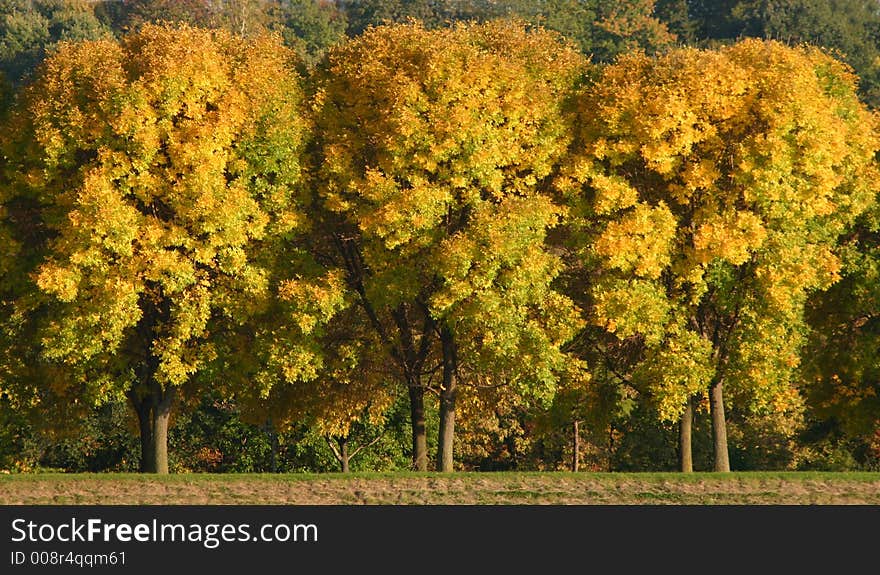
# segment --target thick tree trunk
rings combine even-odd
[[[574,420],[573,425],[573,445],[572,462],[571,466],[572,472],[578,472],[579,468],[580,449],[579,422],[576,420]]]
[[[410,381],[409,386],[410,408],[410,415],[412,431],[412,466],[415,471],[427,471],[428,454],[427,453],[427,439],[424,400],[424,389],[418,382]]]
[[[428,467],[427,438],[424,400],[425,388],[422,384],[422,367],[429,351],[431,333],[433,333],[433,324],[427,309],[424,310],[424,332],[417,342],[412,324],[409,317],[407,305],[401,305],[391,313],[398,330],[399,346],[395,354],[408,387],[410,402],[410,416],[412,439],[412,468],[417,471],[427,471]],[[381,323],[375,318],[374,324],[382,334]],[[367,305],[368,310],[373,308]]]
[[[438,470],[442,472],[449,472],[453,471],[454,456],[453,450],[455,417],[455,390],[444,389],[441,393],[440,416],[438,440]]]
[[[679,430],[679,455],[680,471],[686,473],[693,472],[692,447],[693,404],[690,398],[686,404],[685,409],[681,416]]]
[[[163,392],[160,385],[154,383],[150,394],[141,397],[133,389],[129,392],[128,396],[138,417],[141,451],[140,472],[168,474],[168,459],[167,438],[170,415],[175,395],[175,388],[169,388]]]
[[[440,416],[438,440],[438,470],[442,472],[453,472],[454,456],[453,450],[455,421],[455,404],[457,392],[457,384],[456,377],[457,365],[456,346],[452,332],[445,327],[441,331],[441,339],[443,358],[443,386],[440,393]]]
[[[167,445],[168,433],[168,426],[170,418],[170,414],[175,394],[175,388],[169,387],[162,393],[162,397],[155,405],[153,409],[153,428],[152,432],[153,438],[153,462],[152,466],[153,472],[160,474],[168,474],[169,470],[168,461],[168,449]]]
[[[168,463],[167,436],[169,417],[170,413],[157,410],[154,414],[153,421],[153,460],[151,464],[151,472],[159,474],[168,474],[169,470]]]
[[[723,380],[719,377],[712,385],[710,391],[710,408],[711,412],[715,461],[713,469],[717,472],[730,472],[727,438],[726,423],[723,400]]]

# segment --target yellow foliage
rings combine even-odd
[[[632,272],[636,277],[657,279],[664,268],[669,265],[672,246],[676,231],[675,217],[663,202],[655,207],[642,203],[637,204],[634,210],[625,213],[617,220],[609,223],[593,244],[593,248],[596,253],[607,258],[608,265],[626,273]]]
[[[741,211],[721,214],[712,213],[705,217],[693,235],[694,256],[699,263],[704,264],[716,259],[722,259],[736,266],[744,264],[756,250],[760,249],[766,237],[766,231],[760,217],[752,212]]]
[[[299,157],[307,124],[303,118],[300,79],[293,70],[293,55],[276,38],[262,37],[248,42],[219,30],[147,25],[118,41],[103,40],[62,45],[41,65],[14,119],[28,152],[22,181],[46,207],[47,221],[54,234],[34,278],[57,312],[43,332],[44,355],[71,364],[99,361],[139,362],[149,354],[157,360],[156,382],[180,386],[216,357],[209,326],[213,314],[258,309],[268,294],[269,260],[255,250],[273,248],[275,240],[266,244],[268,231],[295,231],[305,222],[297,195],[300,176]]]
[[[587,235],[598,277],[591,290],[594,305],[592,321],[622,339],[640,336],[645,342],[645,356],[637,368],[647,389],[656,397],[662,418],[675,418],[686,398],[717,377],[742,390],[755,410],[778,404],[798,363],[805,296],[811,290],[825,288],[837,280],[841,264],[833,251],[838,238],[873,202],[880,185],[873,155],[880,149],[876,115],[859,102],[851,70],[825,53],[811,47],[792,48],[773,41],[746,40],[716,50],[678,49],[654,58],[630,53],[605,69],[575,96],[575,141],[557,184],[582,217],[579,226]]]

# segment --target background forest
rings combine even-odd
[[[876,107],[880,104],[880,4],[872,0],[617,1],[567,0],[288,0],[0,0],[0,113],[4,159],[0,187],[0,471],[291,472],[433,470],[880,470],[880,274]]]

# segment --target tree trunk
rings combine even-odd
[[[717,472],[730,472],[730,467],[727,440],[726,423],[723,400],[723,380],[719,378],[713,382],[710,391],[710,407],[712,419],[712,423],[715,463],[713,468]]]
[[[139,428],[139,436],[141,451],[139,470],[142,473],[152,473],[156,470],[150,466],[154,463],[153,451],[152,412],[150,405],[149,398],[138,398],[132,391],[129,395],[130,400],[138,418]]]
[[[170,414],[176,391],[173,387],[167,389],[163,392],[161,386],[154,382],[148,395],[141,396],[133,389],[128,391],[128,397],[138,417],[141,457],[139,469],[141,473],[153,473],[168,474],[167,432]]]
[[[607,458],[606,456],[607,464],[607,472],[613,472],[614,456],[615,443],[614,440],[614,427],[613,422],[609,424]]]
[[[427,442],[425,412],[424,401],[424,389],[419,382],[413,381],[409,381],[409,386],[410,408],[410,415],[412,431],[412,465],[414,470],[423,472],[427,470]]]
[[[152,454],[153,458],[152,471],[159,474],[169,474],[167,441],[168,435],[168,426],[170,418],[170,414],[175,394],[175,387],[169,387],[162,394],[161,399],[154,404],[153,413],[153,427],[152,431],[153,443],[153,450]]]
[[[164,388],[155,378],[161,362],[154,349],[155,328],[163,322],[168,322],[170,315],[170,302],[166,299],[156,302],[147,294],[152,291],[161,292],[156,285],[147,286],[151,288],[140,295],[139,306],[143,314],[137,326],[137,336],[143,357],[135,370],[137,383],[128,390],[127,394],[138,416],[141,447],[140,471],[146,473],[168,474],[167,437],[169,418],[176,391],[173,386]]]
[[[690,398],[686,404],[685,409],[681,416],[679,431],[679,455],[680,471],[686,473],[693,472],[692,449],[693,402]]]
[[[580,456],[579,451],[580,449],[579,427],[579,422],[576,420],[574,420],[573,425],[573,445],[572,464],[571,466],[572,472],[578,472],[579,468],[579,460]]]
[[[440,416],[438,442],[438,470],[442,472],[449,472],[453,471],[454,456],[453,449],[455,417],[455,390],[444,389],[441,393],[440,404]]]
[[[341,469],[342,473],[349,473],[350,469],[349,464],[350,456],[349,458],[348,443],[348,438],[340,438],[338,441],[340,449],[340,458]]]
[[[455,405],[457,390],[457,383],[456,379],[457,363],[456,348],[454,338],[450,330],[445,325],[441,331],[441,339],[443,358],[443,384],[440,394],[440,416],[438,440],[438,470],[442,472],[452,472],[454,460],[453,450],[455,419]]]

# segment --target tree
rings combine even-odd
[[[880,420],[877,415],[880,404],[880,365],[877,360],[880,343],[880,290],[880,260],[878,228],[878,210],[876,206],[859,220],[857,228],[845,237],[838,250],[843,262],[842,279],[825,292],[815,294],[808,303],[808,319],[811,327],[803,370],[803,384],[810,416],[823,434],[858,440],[863,445],[877,445]]]
[[[643,348],[628,376],[652,397],[661,420],[681,419],[694,397],[708,394],[713,425],[716,471],[729,471],[723,389],[728,388],[727,400],[758,413],[783,409],[797,392],[791,387],[804,335],[803,304],[808,293],[835,283],[841,264],[833,249],[840,235],[872,204],[876,190],[874,116],[856,99],[855,78],[847,67],[815,48],[789,48],[779,43],[750,40],[715,51],[681,49],[655,59],[630,54],[607,68],[578,96],[577,141],[560,189],[570,196],[583,237],[583,262],[600,270],[590,287],[592,322],[621,341],[633,340]]]
[[[0,4],[0,69],[11,82],[18,84],[31,71],[58,42],[98,39],[109,35],[109,30],[101,24],[94,11],[94,4],[86,1],[68,0],[3,0]]]
[[[319,197],[333,226],[338,252],[352,291],[393,358],[410,393],[415,467],[425,470],[424,397],[428,373],[440,370],[441,419],[439,469],[450,472],[458,378],[482,384],[512,383],[534,392],[554,386],[554,371],[563,360],[558,346],[569,336],[575,312],[569,301],[549,287],[561,266],[544,244],[546,231],[557,223],[562,211],[539,189],[566,144],[560,110],[563,91],[582,67],[582,60],[554,35],[504,23],[428,31],[417,24],[375,28],[329,53],[316,78],[317,146],[316,167]]]
[[[261,249],[295,237],[304,220],[298,203],[299,157],[305,129],[301,113],[299,79],[291,70],[291,53],[269,37],[244,43],[225,32],[146,25],[119,42],[105,40],[63,45],[40,69],[36,81],[26,91],[14,125],[25,150],[10,171],[20,176],[12,188],[45,228],[30,288],[40,296],[34,314],[40,318],[37,342],[43,361],[76,371],[78,381],[67,375],[47,385],[64,389],[81,384],[82,401],[99,401],[125,394],[138,415],[144,471],[167,472],[167,426],[176,395],[216,354],[211,332],[226,323],[239,324],[268,304],[268,274]]]
[[[347,33],[349,37],[358,36],[371,26],[377,26],[385,24],[404,23],[411,18],[419,21],[429,28],[433,28],[443,24],[442,11],[445,3],[435,3],[428,0],[355,0],[344,2],[342,6],[347,20]]]
[[[680,43],[691,44],[695,41],[696,23],[690,16],[688,0],[656,0],[654,13],[659,21],[664,23],[670,32],[674,34]]]
[[[339,275],[331,271],[329,276],[309,285],[300,282],[296,288],[303,300],[292,304],[298,313],[286,313],[280,305],[243,327],[259,326],[256,332],[249,335],[240,332],[225,343],[225,358],[235,358],[240,361],[223,365],[217,372],[232,375],[233,384],[230,394],[234,394],[247,418],[263,424],[275,431],[283,432],[296,425],[306,425],[313,432],[325,438],[344,472],[349,471],[349,462],[356,454],[382,439],[381,428],[398,390],[387,381],[394,376],[386,367],[381,342],[366,320],[361,309],[350,305]],[[314,345],[310,353],[311,364],[308,378],[302,376],[301,358],[305,327]],[[283,282],[279,300],[290,302],[290,281]],[[362,444],[349,449],[355,436],[361,436],[374,434]],[[314,307],[324,307],[324,312],[315,313]],[[257,384],[248,386],[248,380]]]
[[[347,24],[345,14],[334,2],[325,0],[241,0],[217,2],[209,2],[205,0],[123,0],[103,2],[96,10],[100,17],[120,35],[138,28],[144,24],[165,22],[182,23],[205,28],[224,28],[239,36],[252,36],[269,31],[280,34],[288,47],[295,49],[304,62],[310,64],[314,63],[325,49],[344,38]]]
[[[98,11],[102,17],[119,35],[136,30],[145,24],[151,23],[155,24],[163,22],[183,24],[194,26],[208,27],[212,23],[213,13],[209,2],[202,0],[114,0],[102,2]]]
[[[651,54],[664,51],[674,45],[676,37],[655,15],[655,0],[629,0],[614,2],[571,0],[542,0],[538,2],[523,0],[509,0],[492,4],[505,14],[525,19],[530,22],[558,32],[576,44],[584,54],[589,54],[594,61],[609,62],[619,55],[632,50],[641,50]]]
[[[286,0],[269,8],[269,28],[280,33],[286,45],[295,49],[305,59],[310,62],[316,62],[326,49],[345,38],[347,23],[345,14],[335,3],[322,0]]]

